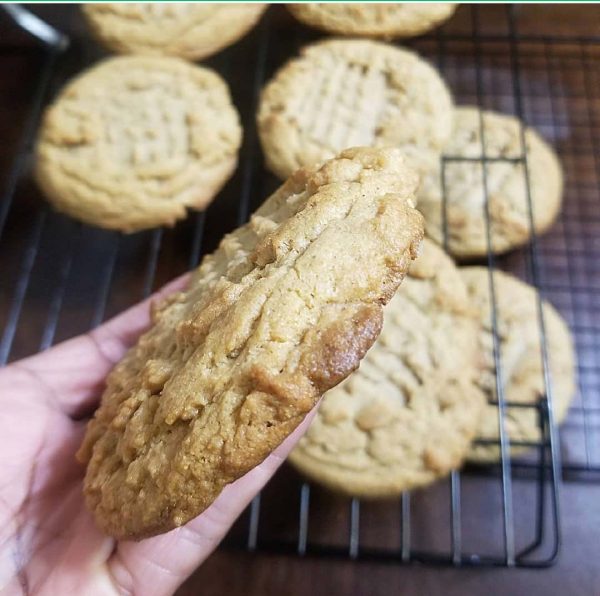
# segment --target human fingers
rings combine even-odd
[[[78,417],[91,408],[99,397],[106,376],[141,334],[150,324],[150,308],[151,304],[184,287],[189,277],[189,273],[175,279],[153,295],[87,333],[61,343],[41,353],[13,363],[0,372],[5,384],[27,382],[34,385],[68,416]]]

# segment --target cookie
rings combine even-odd
[[[299,167],[320,163],[346,147],[355,145],[390,146],[401,148],[414,169],[420,174],[436,166],[442,148],[451,135],[453,106],[449,91],[435,69],[411,51],[368,40],[330,40],[305,47],[298,58],[293,59],[280,70],[263,90],[257,117],[259,133],[268,168],[283,179]]]
[[[39,184],[55,208],[92,225],[129,232],[161,225],[173,225],[175,221],[185,217],[187,208],[202,209],[207,206],[235,170],[242,134],[238,114],[232,103],[227,85],[217,74],[208,69],[191,65],[179,59],[136,56],[108,59],[86,71],[68,84],[45,114],[38,137],[35,174]]]
[[[495,271],[494,282],[501,363],[501,380],[505,402],[517,404],[536,404],[545,395],[545,391],[537,307],[537,291],[531,286],[501,271]],[[571,334],[564,320],[548,302],[543,301],[543,309],[551,378],[553,404],[555,421],[559,423],[564,419],[575,392],[575,356]],[[484,366],[478,383],[490,400],[497,401],[490,300],[489,295],[489,270],[484,267],[461,268],[461,275],[467,285],[468,292],[479,312],[480,322],[480,342]],[[506,406],[504,426],[509,438],[514,441],[540,442],[541,438],[539,413],[536,408],[512,407]],[[469,456],[473,461],[495,461],[500,457],[499,440],[499,410],[497,405],[490,404],[486,407],[478,434],[479,438],[497,442],[493,444],[474,444]],[[513,455],[527,449],[522,446],[511,446]]]
[[[485,404],[485,396],[474,383],[478,373],[477,314],[470,303],[465,284],[452,260],[432,242],[426,240],[402,285],[385,310],[381,335],[361,363],[359,370],[326,394],[309,429],[289,457],[289,461],[309,478],[336,491],[359,497],[390,497],[434,481],[460,466],[480,425],[480,416]]]
[[[116,537],[137,539],[170,530],[196,516],[212,503],[224,487],[260,463],[302,420],[324,392],[352,373],[381,330],[383,304],[390,300],[417,250],[422,234],[422,218],[412,205],[418,177],[405,166],[400,151],[367,149],[349,149],[314,172],[299,171],[265,202],[245,225],[225,237],[214,254],[205,257],[185,291],[167,300],[153,314],[153,325],[109,375],[101,404],[90,424],[78,457],[88,464],[84,484],[86,500],[102,530]]]
[[[451,17],[457,6],[456,4],[442,3],[377,3],[370,4],[360,3],[303,3],[287,5],[290,12],[299,20],[308,25],[333,34],[388,38],[409,37],[425,33]]]
[[[82,10],[92,32],[99,41],[109,49],[116,52],[159,56],[168,55],[191,60],[198,60],[216,53],[243,37],[258,21],[268,5],[258,3],[218,4],[200,3],[119,3],[83,4]]]
[[[448,250],[455,256],[462,259],[485,256],[488,252],[487,229],[485,215],[485,189],[483,176],[481,131],[479,110],[475,107],[461,107],[456,109],[454,117],[455,130],[444,151],[447,157],[470,158],[475,160],[447,162],[445,168],[446,210],[448,237]],[[522,162],[492,161],[486,165],[487,195],[489,199],[490,227],[493,253],[502,253],[527,243],[531,236],[525,169]],[[550,227],[558,215],[562,200],[562,170],[556,154],[532,128],[525,128],[525,136],[530,187],[536,233],[541,233]],[[521,157],[521,123],[517,118],[490,111],[483,111],[486,158],[510,160]],[[425,217],[427,234],[439,243],[444,241],[443,213],[444,209],[440,165],[439,161],[423,179],[419,195],[419,208]]]

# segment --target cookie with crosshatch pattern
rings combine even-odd
[[[151,55],[169,55],[191,60],[198,60],[211,55],[234,43],[248,32],[257,22],[267,8],[267,4],[255,3],[218,4],[205,2],[187,3],[115,3],[83,4],[82,10],[92,32],[104,46],[115,52]]]
[[[409,37],[422,34],[450,18],[456,9],[457,4],[444,3],[319,3],[306,2],[301,4],[291,4],[287,7],[297,19],[310,26],[338,35],[349,35],[390,38],[399,37]]]
[[[403,283],[384,311],[384,322],[381,334],[362,362],[359,369],[338,386],[325,394],[317,414],[308,430],[289,457],[289,461],[309,478],[336,491],[365,498],[390,497],[434,481],[460,466],[481,423],[480,418],[485,406],[485,396],[475,383],[479,373],[478,316],[470,301],[466,287],[455,264],[434,242],[425,240]]]
[[[37,143],[35,174],[39,184],[49,200],[57,209],[92,225],[129,232],[161,225],[169,225],[186,216],[188,208],[201,209],[206,207],[235,170],[242,133],[237,112],[232,103],[227,85],[215,72],[175,58],[132,56],[104,60],[78,76],[65,87],[44,115]]]
[[[532,233],[528,197],[528,179],[533,211],[533,227],[538,234],[546,231],[557,218],[562,202],[563,179],[561,165],[555,153],[536,131],[529,127],[524,128],[528,173],[526,177],[521,142],[522,122],[514,117],[491,111],[480,112],[477,107],[463,106],[456,109],[454,117],[454,132],[444,148],[445,157],[458,159],[446,162],[444,176],[445,201],[439,160],[423,177],[419,195],[419,208],[425,217],[427,235],[441,244],[444,242],[444,204],[446,212],[448,249],[455,257],[464,259],[485,256],[488,250],[485,204],[486,194],[489,201],[490,231],[492,252],[502,253],[529,242]],[[487,162],[485,176],[482,164],[483,138],[485,139],[485,157],[494,161]]]
[[[299,170],[260,207],[247,224],[224,237],[216,251],[204,258],[185,291],[171,297],[153,311],[153,325],[108,376],[107,387],[77,456],[88,465],[84,483],[86,501],[102,530],[118,538],[142,538],[180,526],[208,507],[225,486],[257,465],[294,430],[323,394],[354,370],[381,330],[382,306],[392,297],[416,253],[423,234],[422,218],[413,205],[418,178],[405,164],[400,150],[349,149],[314,171]]]
[[[499,344],[501,372],[499,379],[506,402],[518,404],[514,407],[506,407],[504,422],[506,432],[510,440],[537,443],[541,442],[540,417],[537,407],[518,407],[518,405],[536,405],[545,394],[545,388],[538,316],[537,289],[504,272],[494,271],[494,288]],[[559,423],[564,420],[576,390],[576,361],[572,338],[566,323],[552,305],[543,300],[543,309],[555,421]],[[484,367],[478,379],[479,385],[491,401],[497,401],[496,382],[496,369],[494,357],[492,313],[489,285],[489,270],[484,267],[466,267],[460,269],[461,278],[465,281],[469,295],[478,311],[480,322],[480,344]],[[491,444],[474,444],[468,458],[474,461],[496,461],[500,456],[498,418],[499,411],[497,406],[491,404],[486,407],[478,433],[479,438],[495,441]],[[514,446],[510,449],[513,454],[527,450],[522,446]]]
[[[442,147],[449,139],[452,129],[453,101],[445,84],[435,69],[416,54],[408,50],[369,40],[337,40],[316,43],[303,48],[299,56],[283,66],[263,90],[257,116],[259,134],[268,168],[283,179],[299,167],[311,166],[331,157],[347,146],[360,145],[399,147],[404,153],[409,163],[420,175],[436,167]]]

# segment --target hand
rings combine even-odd
[[[84,504],[82,489],[84,467],[76,461],[75,455],[83,436],[87,420],[97,405],[105,376],[149,324],[150,299],[132,308],[89,333],[65,342],[40,354],[14,363],[0,371],[0,525],[0,589],[9,593],[112,595],[121,594],[160,595],[171,594],[216,547],[233,522],[274,473],[309,424],[310,415],[288,439],[260,465],[226,488],[206,511],[186,525],[163,535],[139,542],[120,542],[101,534]],[[173,291],[186,280],[181,278],[162,290],[161,294]]]

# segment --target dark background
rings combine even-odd
[[[512,25],[505,6],[462,6],[442,29],[407,43],[438,65],[459,103],[472,103],[522,116],[555,146],[563,162],[566,180],[563,214],[550,233],[540,239],[536,253],[542,293],[559,309],[572,327],[578,350],[580,388],[570,416],[561,433],[562,457],[569,468],[561,497],[562,548],[557,563],[548,569],[464,568],[266,554],[259,549],[271,539],[297,540],[300,478],[285,466],[263,494],[256,554],[231,549],[247,539],[248,513],[237,524],[227,546],[213,555],[180,590],[180,594],[447,594],[600,594],[600,475],[592,470],[600,468],[600,317],[600,201],[600,8],[592,5],[522,5],[514,8]],[[244,220],[278,183],[264,170],[253,121],[258,91],[275,69],[296,53],[299,46],[321,36],[293,21],[282,6],[271,7],[259,26],[239,43],[205,62],[226,77],[244,124],[245,136],[238,171],[205,214],[193,214],[175,228],[123,236],[81,225],[48,209],[30,178],[30,146],[21,142],[48,54],[0,13],[0,193],[9,185],[17,155],[21,155],[21,172],[13,199],[0,202],[0,216],[7,215],[0,237],[0,354],[13,360],[83,331],[134,302],[194,264],[216,245],[221,236]],[[467,470],[461,477],[462,552],[503,556],[501,480],[496,470]],[[449,483],[443,482],[411,497],[411,550],[447,554],[450,549]],[[105,54],[88,38],[76,6],[40,6],[33,9],[72,38],[71,48],[57,61],[44,102],[54,95],[66,79]],[[313,488],[308,526],[310,541],[347,547],[350,505]],[[360,547],[398,550],[401,539],[400,503],[362,504],[360,512]],[[530,538],[540,503],[531,474],[513,473],[516,546],[523,546]],[[548,559],[556,539],[551,526],[552,509],[547,485],[543,499],[544,539],[537,558]],[[531,255],[524,249],[501,259],[498,265],[527,279]],[[515,59],[519,70],[520,92],[515,86]]]

